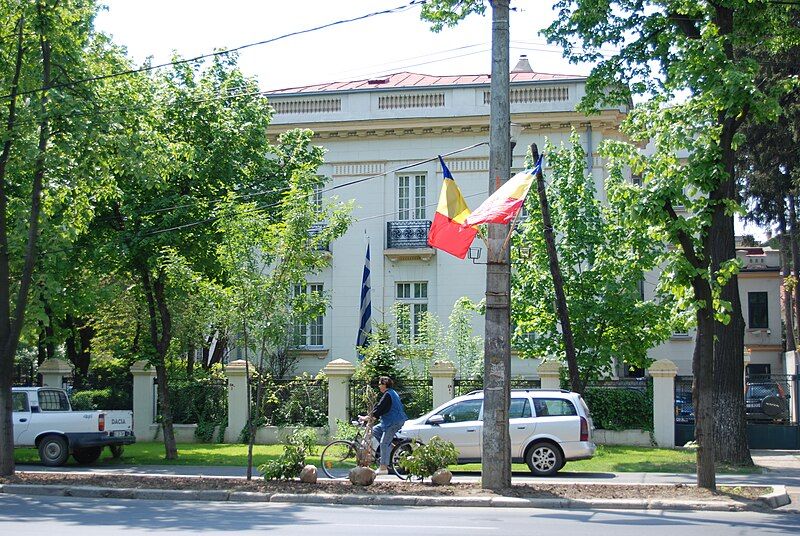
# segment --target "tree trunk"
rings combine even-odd
[[[729,323],[716,322],[714,328],[714,354],[713,381],[715,456],[716,461],[736,465],[753,465],[748,446],[743,382],[744,374],[744,324],[737,276],[733,275],[721,290],[721,299],[731,303]],[[726,178],[710,196],[716,202],[710,231],[711,259],[712,274],[717,273],[724,262],[736,260],[735,236],[733,215],[726,214],[723,203],[727,200],[736,200],[736,185],[734,177],[734,153],[731,147],[732,139],[735,130],[733,121],[725,121],[721,138],[723,164]]]
[[[784,198],[781,194],[778,199],[778,218],[780,241],[781,260],[782,290],[782,299],[783,315],[785,322],[786,351],[795,351],[797,347],[796,344],[794,322],[792,292],[787,284],[787,280],[791,274],[789,258],[790,252],[790,239],[787,233],[787,229]]]
[[[716,490],[714,455],[714,406],[713,402],[714,360],[714,319],[713,296],[709,280],[705,277],[710,267],[710,236],[705,228],[701,234],[701,251],[697,251],[693,237],[680,227],[676,232],[676,237],[682,248],[684,256],[697,273],[693,278],[691,284],[695,301],[697,330],[692,365],[693,375],[692,396],[695,413],[695,439],[698,445],[697,456],[697,486],[711,490]],[[663,206],[670,220],[676,223],[679,219],[671,203],[668,199]]]
[[[709,282],[698,276],[693,283],[695,299],[706,306],[698,309],[696,316],[697,322],[696,343],[694,351],[692,367],[693,373],[692,398],[695,411],[695,440],[697,444],[697,487],[716,490],[714,447],[714,408],[713,404],[714,358],[714,325],[712,295]]]
[[[499,490],[511,487],[511,451],[508,415],[510,400],[510,263],[509,247],[506,241],[509,230],[509,225],[489,224],[487,245],[485,331],[484,360],[484,403],[482,488]],[[509,0],[495,0],[492,4],[492,55],[490,117],[490,156],[489,191],[493,192],[509,178],[510,166],[509,44]]]
[[[564,288],[563,279],[560,268],[547,196],[542,171],[538,170],[536,177],[538,194],[542,216],[543,232],[545,240],[550,272],[553,282],[558,316],[562,331],[562,335],[566,357],[571,390],[578,393],[583,393],[583,383],[580,379],[576,349],[574,342]],[[536,144],[532,144],[531,149],[534,162],[539,160],[539,152]]]
[[[27,240],[22,271],[19,281],[13,313],[10,308],[10,296],[11,286],[6,222],[7,218],[7,196],[5,178],[6,166],[9,158],[15,123],[15,111],[23,54],[23,32],[24,22],[21,18],[17,24],[17,49],[15,67],[9,99],[6,131],[7,135],[0,158],[0,476],[13,475],[15,471],[11,389],[13,381],[13,364],[23,326],[33,271],[37,255],[39,216],[41,209],[41,196],[45,171],[45,158],[50,136],[50,126],[48,113],[49,89],[51,85],[51,57],[50,42],[40,33],[40,45],[42,64],[42,89],[39,100],[40,114],[38,147],[33,169],[33,178]],[[40,16],[44,19],[43,5],[37,4]]]
[[[800,247],[798,244],[798,228],[796,210],[796,198],[793,193],[788,195],[789,207],[789,218],[790,232],[789,236],[792,261],[792,274],[795,279],[793,302],[794,308],[794,316],[798,323],[796,326],[800,335]]]
[[[191,378],[193,375],[194,368],[195,362],[195,357],[196,349],[193,343],[188,344],[187,357],[187,375]]]
[[[155,364],[157,387],[166,460],[178,459],[170,401],[166,365],[166,357],[171,339],[171,319],[166,302],[164,292],[163,274],[161,274],[151,283],[149,268],[145,265],[141,265],[140,272],[143,288],[147,302],[150,330],[150,339],[155,351]],[[161,335],[159,338],[158,327],[159,319],[161,324]]]

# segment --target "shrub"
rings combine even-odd
[[[70,396],[71,405],[73,410],[78,411],[87,411],[101,409],[111,409],[110,401],[113,395],[111,389],[94,389],[96,390],[73,391]]]
[[[599,429],[614,430],[639,429],[653,431],[653,406],[652,383],[649,383],[645,391],[634,389],[588,387],[582,395],[590,409],[594,426]]]
[[[275,460],[271,460],[259,466],[258,469],[266,480],[289,479],[295,478],[299,475],[305,464],[305,459],[308,454],[312,453],[316,445],[316,435],[313,430],[301,428],[294,431],[288,438],[282,455]]]
[[[434,474],[437,470],[445,468],[450,465],[457,463],[457,452],[453,443],[434,436],[429,443],[416,448],[410,455],[402,456],[399,461],[399,465],[407,472],[416,477],[424,478],[429,477]]]

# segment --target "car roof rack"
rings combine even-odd
[[[528,392],[532,391],[537,392],[548,392],[571,393],[572,391],[564,389],[552,389],[530,388],[515,388],[510,391],[523,392]],[[468,396],[484,392],[482,389],[471,391],[461,396]]]

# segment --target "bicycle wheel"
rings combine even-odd
[[[356,445],[350,441],[342,440],[338,440],[330,443],[326,446],[321,455],[321,467],[326,476],[332,479],[341,479],[348,478],[350,469],[357,466]]]
[[[415,439],[406,439],[398,443],[393,447],[390,458],[390,470],[399,478],[405,480],[411,480],[411,475],[406,472],[399,464],[400,459],[405,456],[411,455],[415,449],[422,445],[422,443]]]

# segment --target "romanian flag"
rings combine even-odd
[[[523,205],[526,197],[536,174],[541,171],[542,156],[533,169],[523,171],[517,174],[499,188],[470,215],[465,219],[465,225],[476,225],[486,223],[506,224],[511,222]]]
[[[477,233],[477,228],[463,224],[470,212],[462,195],[449,170],[440,156],[444,179],[436,212],[428,236],[428,244],[433,247],[447,252],[459,258],[464,259]]]

